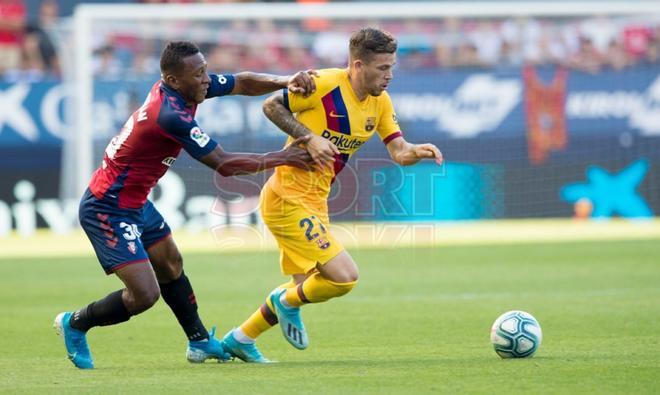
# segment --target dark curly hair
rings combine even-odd
[[[160,58],[160,65],[161,73],[166,74],[179,74],[184,67],[183,59],[189,56],[194,55],[200,52],[199,48],[195,43],[184,41],[177,41],[173,42],[169,42],[165,47]]]

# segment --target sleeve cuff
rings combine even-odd
[[[283,90],[283,105],[285,106],[287,110],[291,112],[288,96],[288,90],[289,89],[285,88]]]
[[[391,141],[399,137],[402,137],[403,135],[403,134],[400,130],[389,135],[384,139],[383,138],[383,143],[386,145]]]

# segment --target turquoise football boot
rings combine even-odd
[[[257,348],[255,343],[248,344],[237,341],[233,334],[235,329],[227,333],[222,340],[223,346],[233,357],[238,358],[249,363],[271,363],[275,362],[266,358]]]
[[[70,326],[70,320],[72,316],[72,312],[63,312],[56,316],[53,326],[58,334],[63,337],[68,358],[74,365],[80,369],[93,369],[94,367],[93,361],[86,339],[86,333],[76,329]]]
[[[224,348],[222,342],[214,337],[216,329],[214,326],[210,331],[208,339],[201,341],[189,341],[189,343],[186,354],[187,360],[192,363],[202,363],[209,359],[215,359],[219,362],[225,362],[230,360],[231,356]]]
[[[292,308],[286,307],[280,302],[280,298],[286,291],[286,289],[275,289],[270,295],[271,302],[274,307],[283,335],[290,344],[296,348],[302,350],[308,348],[308,336],[304,325],[302,321],[300,309],[299,307],[294,307]]]

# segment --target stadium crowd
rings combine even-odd
[[[231,72],[244,69],[280,73],[299,69],[328,67],[346,59],[346,43],[350,33],[367,24],[376,24],[396,35],[399,41],[398,69],[430,69],[518,67],[524,64],[555,64],[592,73],[605,69],[620,69],[640,64],[660,65],[660,20],[651,16],[627,17],[595,16],[588,18],[568,18],[469,19],[449,18],[442,20],[413,19],[402,21],[345,21],[315,20],[276,22],[269,20],[221,22],[210,24],[178,22],[164,26],[163,22],[112,24],[98,30],[95,37],[94,68],[98,78],[110,80],[130,77],[152,76],[158,68],[158,57],[165,40],[185,37],[197,41],[207,55],[210,69]],[[58,0],[42,0],[33,18],[26,18],[25,0],[0,0],[0,81],[35,81],[61,78],[60,52],[68,37],[66,18],[59,15]],[[162,31],[172,31],[173,37],[163,37]],[[144,0],[148,3],[165,2],[161,0]]]

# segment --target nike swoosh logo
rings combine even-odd
[[[330,117],[337,118],[345,117],[345,115],[336,114],[334,111],[331,111],[329,114]]]
[[[68,358],[71,360],[75,359],[76,355],[77,357],[77,352],[75,353],[66,353],[68,354]]]

